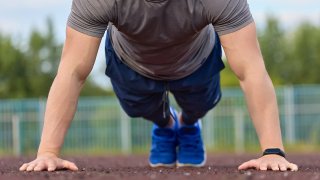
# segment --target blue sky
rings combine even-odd
[[[55,32],[57,33],[59,42],[63,42],[65,35],[65,26],[72,2],[71,0],[0,0],[0,32],[13,35],[14,39],[18,41],[22,44],[25,42],[27,36],[33,27],[41,30],[45,28],[45,19],[49,16],[53,18],[55,25]],[[320,0],[248,0],[253,15],[258,26],[259,27],[263,27],[267,15],[272,15],[279,18],[283,27],[286,28],[293,28],[302,21],[305,20],[309,21],[317,25],[320,25]],[[98,62],[94,69],[93,74],[98,74],[102,72],[103,56],[103,52],[100,50],[98,57]],[[104,78],[102,75],[100,78]]]

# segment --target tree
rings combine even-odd
[[[27,66],[26,59],[23,53],[19,49],[14,46],[10,37],[5,37],[0,34],[0,91],[0,97],[7,97],[11,96],[18,97],[25,97],[31,90],[28,84],[28,80],[25,79],[27,73],[25,67]]]
[[[295,32],[294,37],[291,41],[292,46],[290,55],[287,61],[289,68],[286,69],[290,75],[287,80],[290,84],[301,84],[320,83],[319,69],[320,65],[320,28],[317,27],[306,22],[301,24]]]
[[[28,46],[25,50],[12,42],[10,36],[5,36],[0,34],[0,98],[15,98],[38,97],[46,97],[57,71],[62,49],[62,44],[58,43],[55,36],[53,22],[49,17],[46,22],[47,31],[43,33],[33,28],[28,40]],[[89,78],[83,88],[83,93],[80,95],[89,96],[93,96],[110,95],[110,93],[98,86]]]
[[[286,67],[287,63],[288,55],[288,47],[287,40],[285,36],[285,31],[280,28],[278,20],[274,17],[269,17],[267,20],[266,27],[259,34],[259,41],[261,49],[264,59],[266,67],[270,76],[274,83],[275,84],[282,84],[286,82],[285,79],[287,79],[288,74],[284,71],[281,70]]]

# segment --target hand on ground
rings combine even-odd
[[[50,154],[45,154],[47,155],[38,155],[38,157],[33,161],[22,165],[19,170],[22,171],[53,171],[62,169],[66,169],[76,171],[78,170],[78,167],[73,163],[72,162],[61,159],[54,155]]]
[[[289,162],[284,158],[278,155],[266,155],[256,159],[254,159],[246,162],[242,164],[237,168],[240,170],[245,170],[254,168],[258,170],[267,171],[265,170],[282,171],[288,171],[286,170],[296,171],[298,170],[298,166],[295,164]]]

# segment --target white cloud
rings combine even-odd
[[[316,25],[320,25],[320,11],[319,13],[315,12],[306,13],[302,12],[291,11],[287,10],[288,11],[283,10],[285,11],[268,12],[258,11],[254,11],[253,14],[255,21],[258,25],[260,27],[265,25],[265,22],[268,16],[271,15],[275,17],[279,20],[281,26],[285,28],[293,28],[300,24],[302,22],[306,21]]]
[[[19,29],[20,26],[21,28],[21,24],[18,23],[13,21],[2,19],[0,19],[0,21],[2,25],[0,27],[1,32],[10,33],[15,32],[15,30]]]

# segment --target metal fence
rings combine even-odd
[[[150,144],[151,123],[141,119],[131,119],[122,111],[115,97],[92,97],[90,98],[80,98],[76,115],[64,143],[63,153],[74,153],[91,155],[111,153],[142,153],[147,152]],[[259,150],[259,145],[255,131],[249,118],[243,95],[240,89],[229,89],[223,89],[223,97],[220,103],[214,110],[209,112],[203,120],[203,137],[208,150],[213,151],[234,152],[239,153]],[[276,88],[280,112],[281,124],[284,142],[290,150],[301,151],[315,151],[320,150],[320,85],[307,86],[281,87]],[[0,100],[0,154],[7,155],[35,154],[40,138],[45,107],[45,99],[26,99],[24,100]]]

